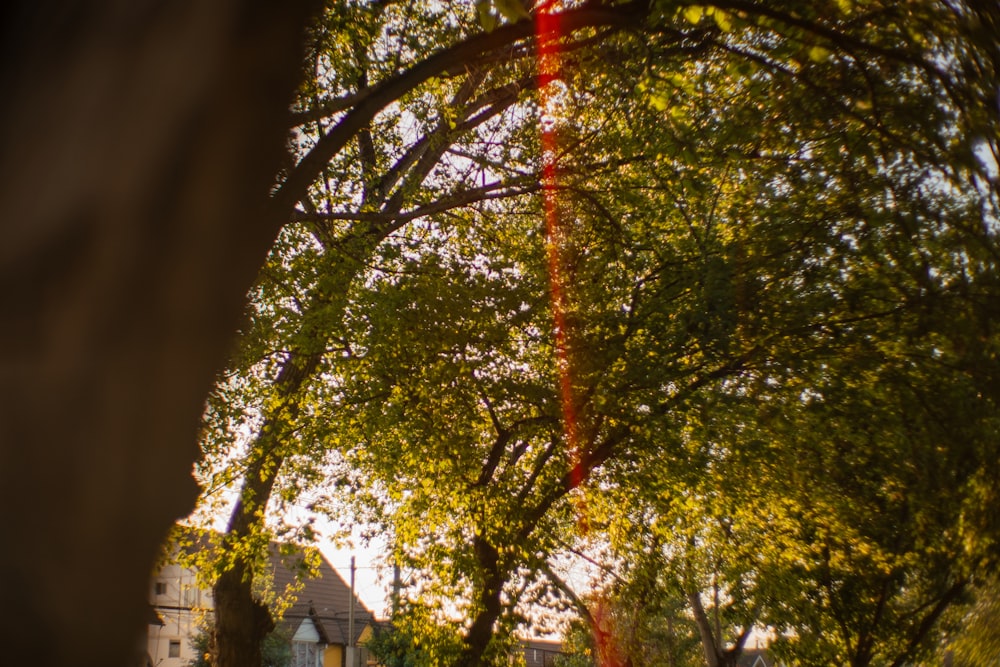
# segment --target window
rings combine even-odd
[[[320,664],[320,656],[317,644],[312,642],[294,641],[292,643],[293,654],[291,663],[293,667],[316,667]]]
[[[173,658],[180,658],[180,640],[170,640],[169,645],[168,653],[168,657]]]
[[[167,587],[166,582],[155,582],[155,594],[159,596],[162,595],[166,595],[167,591]]]
[[[194,607],[199,606],[200,602],[199,595],[199,589],[195,586],[189,586],[184,586],[183,595],[183,605],[190,607]]]

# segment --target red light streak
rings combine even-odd
[[[576,488],[584,481],[585,473],[580,452],[572,377],[572,366],[569,350],[570,345],[566,314],[568,305],[562,258],[562,212],[559,197],[559,172],[557,162],[559,143],[559,131],[554,112],[557,102],[552,83],[562,79],[562,57],[560,45],[561,28],[557,2],[546,11],[536,15],[536,34],[538,54],[538,77],[542,117],[540,129],[543,166],[542,177],[549,277],[554,323],[554,331],[564,431],[570,456],[570,488]],[[578,511],[579,529],[586,531],[585,511]]]
[[[541,109],[540,136],[543,165],[542,178],[547,256],[563,426],[569,454],[570,471],[568,480],[570,489],[577,489],[585,480],[587,473],[580,443],[573,383],[570,331],[567,323],[568,301],[563,259],[565,230],[563,223],[564,208],[560,201],[560,177],[558,165],[559,131],[555,82],[562,80],[561,28],[560,19],[561,2],[557,0],[535,15],[538,68],[538,83]],[[598,601],[591,628],[599,664],[605,667],[615,667],[621,664],[613,640],[603,628],[607,611],[603,602]],[[581,494],[576,501],[577,530],[583,536],[587,535],[589,528],[585,498]]]

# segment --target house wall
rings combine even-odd
[[[344,648],[340,645],[328,645],[323,656],[323,667],[342,667],[344,664]]]
[[[320,642],[320,637],[312,620],[307,618],[300,623],[292,638],[292,642],[306,642],[314,644]]]
[[[150,625],[148,629],[147,649],[153,665],[157,667],[182,667],[195,657],[195,650],[190,641],[198,632],[212,608],[211,592],[199,588],[193,571],[174,564],[167,564],[150,581],[149,600],[164,626]],[[175,642],[176,656],[171,656],[171,642]]]

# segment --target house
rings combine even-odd
[[[350,588],[325,558],[321,558],[318,577],[307,579],[290,608],[285,611],[280,624],[292,638],[293,648],[292,667],[337,667],[362,666],[368,663],[367,652],[363,646],[372,634],[376,618],[355,595],[352,608],[352,597]],[[294,581],[294,572],[272,557],[272,573],[275,590],[280,590]],[[353,646],[356,655],[352,663],[348,655]],[[322,652],[322,660],[315,659]]]
[[[212,609],[211,592],[200,588],[194,572],[175,563],[167,563],[155,574],[150,585],[150,603],[155,615],[149,621],[147,647],[149,663],[156,667],[182,667],[195,657],[195,651],[189,642],[201,629],[203,621]]]
[[[762,648],[745,648],[741,654],[737,662],[737,667],[778,667],[778,663],[768,654],[766,649]]]
[[[551,667],[555,664],[556,657],[564,654],[561,642],[554,640],[530,639],[521,641],[526,667]]]
[[[352,596],[350,588],[326,559],[320,555],[318,576],[304,580],[293,601],[279,622],[279,626],[292,641],[292,667],[349,667],[349,653],[354,653],[354,666],[366,665],[367,655],[363,648],[353,648],[365,642],[372,632],[374,616],[357,597],[353,595],[353,623],[352,618]],[[210,619],[213,606],[211,591],[200,588],[195,572],[175,563],[167,563],[153,576],[150,587],[150,602],[155,614],[148,627],[148,662],[155,667],[185,667],[196,655],[198,650],[191,641],[203,630],[205,621]],[[265,578],[270,579],[273,590],[282,591],[296,578],[294,562],[302,556],[281,557],[275,544],[270,557],[270,571]]]

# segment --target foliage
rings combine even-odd
[[[523,623],[528,600],[575,608],[591,622],[603,607],[625,652],[642,661],[639,648],[665,617],[694,624],[710,666],[734,660],[754,623],[764,622],[801,638],[777,645],[790,660],[899,664],[926,651],[942,613],[996,556],[997,524],[988,510],[996,492],[998,211],[995,183],[978,157],[998,134],[984,25],[990,16],[959,4],[729,2],[700,5],[637,1],[534,6],[535,24],[499,5],[332,2],[314,29],[310,78],[297,102],[296,161],[274,191],[275,206],[289,219],[259,276],[237,352],[208,404],[203,437],[205,504],[235,495],[220,563],[231,576],[215,594],[248,597],[260,555],[275,532],[313,538],[316,515],[364,517],[390,538],[393,559],[421,576],[406,594],[414,614],[391,643],[412,660],[431,660],[432,645],[465,664],[488,664]],[[552,575],[552,562],[583,540],[606,542],[622,586],[588,602]],[[447,614],[461,618],[453,632],[440,633]],[[559,68],[538,63],[558,50]]]
[[[996,415],[965,392],[962,383],[948,382],[937,372],[933,381],[924,374],[890,364],[870,365],[861,357],[862,367],[843,375],[834,383],[810,389],[810,398],[801,409],[822,421],[826,435],[806,444],[790,433],[784,436],[800,455],[796,467],[775,490],[787,498],[792,543],[799,544],[774,571],[795,578],[801,592],[794,598],[786,594],[784,615],[793,618],[799,644],[821,652],[815,659],[902,664],[934,646],[928,642],[929,629],[948,605],[956,603],[968,584],[972,566],[967,549],[974,536],[964,533],[975,473],[974,464],[983,438],[992,438]],[[842,394],[845,384],[864,383]],[[787,407],[780,420],[794,413]]]
[[[949,639],[942,652],[950,654],[955,667],[971,667],[996,663],[1000,658],[1000,638],[995,631],[1000,613],[1000,600],[997,595],[998,587],[996,576],[988,576],[973,589],[971,604],[959,608],[960,613],[954,615]]]
[[[618,580],[611,590],[591,592],[588,597],[593,616],[588,619],[578,619],[571,623],[564,639],[565,656],[556,663],[564,665],[662,665],[670,667],[699,667],[705,663],[696,627],[686,609],[686,602],[679,590],[666,591],[648,578],[627,576]]]
[[[418,621],[417,617],[426,615],[420,609],[411,608],[408,612],[395,618],[391,627],[376,629],[366,646],[377,663],[386,667],[430,667],[443,664],[453,664],[461,650],[461,639],[455,628],[442,623]],[[434,628],[433,632],[428,632],[428,628]]]

